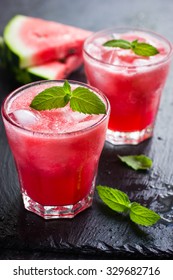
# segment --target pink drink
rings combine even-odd
[[[87,87],[99,95],[107,107],[107,115],[88,115],[72,111],[68,105],[64,108],[41,111],[32,110],[29,106],[34,96],[46,88],[53,86],[62,86],[63,81],[44,81],[30,84],[22,87],[12,93],[6,99],[2,108],[2,114],[9,143],[15,160],[20,182],[25,208],[47,219],[51,218],[72,217],[91,205],[92,201],[99,158],[104,144],[109,112],[109,105],[106,99],[95,88]],[[71,87],[84,86],[88,86],[80,83],[71,82]]]
[[[168,73],[172,51],[172,46],[167,40],[154,33],[137,30],[131,30],[120,28],[118,29],[111,29],[100,32],[90,36],[86,41],[84,47],[84,58],[86,74],[89,84],[101,90],[109,99],[111,106],[111,112],[107,134],[107,140],[114,144],[136,144],[152,136],[154,124],[160,101],[161,94],[163,90]],[[122,39],[130,41],[138,40],[140,42],[144,42],[152,45],[160,51],[158,55],[147,57],[137,56],[132,50],[108,47],[104,47],[102,44],[111,39]]]

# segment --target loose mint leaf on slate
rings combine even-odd
[[[44,110],[50,110],[52,109],[64,107],[68,102],[68,100],[65,100],[66,93],[63,88],[58,86],[54,86],[46,89],[37,95],[35,96],[30,105],[30,107],[39,111]]]
[[[143,206],[136,202],[131,203],[128,196],[123,192],[117,189],[110,188],[110,187],[98,185],[96,188],[98,192],[99,196],[106,205],[113,210],[117,212],[126,213],[128,212],[131,220],[137,224],[144,226],[150,226],[155,224],[160,218],[160,217],[157,213],[152,210],[148,209],[148,208]]]
[[[108,187],[99,185],[99,186],[96,187],[99,195],[103,202],[110,208],[115,211],[120,212],[125,212],[129,209],[130,205],[130,201],[127,195],[123,192],[117,189],[115,189]]]
[[[107,41],[107,42],[103,44],[103,46],[112,47],[118,47],[124,49],[131,49],[131,44],[130,42],[126,40],[121,40],[122,39],[118,40],[113,40]]]
[[[152,167],[152,160],[148,157],[144,155],[134,155],[120,156],[120,155],[118,156],[121,161],[125,163],[129,166],[135,170],[144,170],[148,169]]]
[[[150,226],[156,223],[160,218],[160,216],[155,212],[145,207],[140,205],[139,203],[133,202],[132,204],[131,202],[130,215],[130,219],[134,222],[140,225],[146,226]]]
[[[75,89],[74,88],[70,101],[70,106],[72,109],[72,110],[80,112],[86,114],[105,114],[106,112],[105,104],[104,104],[98,96],[88,89],[83,87],[79,87]]]

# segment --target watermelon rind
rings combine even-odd
[[[3,37],[6,45],[9,50],[10,48],[11,54],[11,59],[13,56],[13,60],[15,60],[15,62],[20,68],[24,68],[31,64],[30,63],[32,62],[30,61],[31,53],[28,48],[28,54],[26,57],[26,51],[24,47],[23,46],[22,40],[20,40],[20,38],[17,33],[20,28],[21,25],[24,24],[25,21],[27,17],[25,16],[20,15],[16,15],[9,21],[4,30]],[[17,41],[16,39],[17,37]]]
[[[5,47],[3,37],[0,36],[0,68],[5,68],[6,66],[5,50]]]

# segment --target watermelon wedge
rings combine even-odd
[[[72,55],[74,56],[70,56],[67,58],[65,63],[57,61],[53,61],[45,63],[45,64],[33,67],[31,67],[27,69],[28,73],[29,73],[36,76],[40,76],[40,78],[47,79],[63,79],[66,77],[78,68],[81,64],[83,60],[82,61],[82,56]]]
[[[42,65],[50,61],[57,61],[66,60],[68,56],[74,54],[80,56],[82,52],[82,48],[84,40],[91,34],[91,32],[78,28],[74,27],[51,21],[49,21],[37,18],[29,17],[22,15],[15,15],[9,22],[5,28],[3,35],[6,47],[8,50],[8,59],[12,60],[15,65],[18,64],[18,68],[27,68],[33,66]]]
[[[15,77],[16,81],[22,84],[24,84],[44,79],[53,80],[60,79],[64,79],[74,71],[78,69],[81,65],[83,61],[83,60],[82,56],[73,55],[68,57],[65,62],[55,61],[48,62],[42,65],[35,66],[24,69],[20,69],[17,67],[13,66],[12,71]]]

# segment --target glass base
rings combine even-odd
[[[153,125],[152,127],[151,125],[146,128],[140,131],[129,132],[125,132],[113,131],[108,129],[106,135],[106,141],[107,141],[114,145],[123,145],[130,144],[134,145],[138,144],[143,141],[151,137],[152,137],[153,133]]]
[[[68,218],[72,218],[79,213],[92,205],[93,197],[94,193],[94,189],[92,188],[91,192],[84,198],[80,201],[73,205],[57,206],[44,206],[33,200],[25,193],[22,193],[25,210],[26,209],[44,218],[45,219],[49,219]]]

